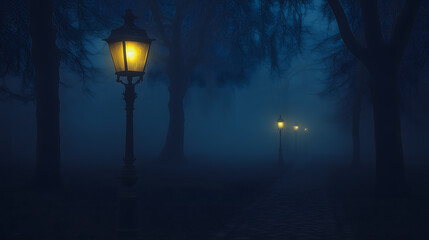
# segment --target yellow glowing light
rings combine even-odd
[[[307,132],[309,130],[306,128],[304,128],[304,131]]]
[[[299,127],[300,126],[297,125],[293,126],[293,129],[296,131],[300,130],[299,129]]]
[[[284,122],[277,122],[279,130],[280,128],[281,130],[284,126]]]
[[[135,49],[133,48],[129,48],[126,54],[127,56],[127,61],[134,61],[136,56]]]
[[[131,41],[126,41],[125,44],[126,53],[127,61],[127,65],[128,71],[143,71],[145,67],[148,53],[149,49],[149,45],[150,44],[146,43]]]
[[[146,64],[147,57],[149,50],[149,43],[145,43],[133,41],[125,41],[123,42],[117,42],[109,44],[111,53],[116,71],[117,72],[131,71],[136,72],[143,72]],[[124,44],[125,44],[125,54],[124,53]],[[124,60],[124,54],[126,57]]]

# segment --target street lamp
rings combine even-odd
[[[134,24],[135,17],[130,9],[127,9],[124,17],[123,15],[124,23],[121,27],[112,30],[110,36],[104,40],[108,43],[116,72],[117,81],[125,86],[124,97],[126,105],[126,134],[124,164],[120,178],[122,187],[122,191],[119,200],[118,227],[120,231],[129,235],[136,234],[138,230],[138,201],[136,192],[134,187],[137,181],[137,176],[134,164],[135,159],[134,152],[133,119],[134,103],[136,98],[135,85],[142,82],[151,43],[154,39],[150,39],[145,30],[139,28]],[[125,82],[120,78],[125,77]]]
[[[284,166],[284,162],[282,152],[282,143],[281,139],[282,135],[282,130],[284,127],[284,121],[280,115],[277,121],[277,125],[279,130],[279,153],[278,160],[279,166],[283,167]]]
[[[293,126],[294,134],[294,144],[295,158],[297,154],[297,135],[300,128],[298,124],[299,123],[295,123]]]
[[[293,128],[295,132],[299,131],[299,126],[296,122],[294,126],[293,127]]]
[[[308,128],[304,128],[304,137],[303,144],[304,154],[306,157],[307,159],[310,155],[309,147],[309,143],[308,134],[310,129]]]

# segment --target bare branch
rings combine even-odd
[[[163,14],[162,10],[157,0],[148,0],[151,11],[153,15],[155,21],[158,26],[161,35],[163,39],[166,43],[168,45],[170,44],[170,40],[167,35],[165,29],[164,23],[163,22],[165,18]]]
[[[0,100],[3,101],[7,99],[8,100],[12,99],[20,102],[27,103],[34,100],[34,95],[32,94],[21,94],[14,92],[9,89],[4,85],[0,86],[0,96],[4,96],[4,100],[2,97]]]
[[[343,8],[342,7],[339,1],[340,0],[327,0],[327,1],[331,8],[335,16],[341,37],[342,37],[343,41],[351,53],[363,62],[365,62],[366,58],[366,49],[360,45],[355,37],[352,32],[350,26]]]

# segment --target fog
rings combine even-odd
[[[310,129],[308,135],[300,133],[297,139],[299,149],[315,155],[336,156],[346,156],[351,154],[351,125],[337,118],[338,102],[335,98],[322,98],[319,93],[324,89],[324,80],[327,76],[320,54],[315,51],[315,45],[328,35],[326,22],[318,11],[312,10],[305,19],[305,24],[311,27],[312,33],[307,36],[301,55],[293,59],[288,69],[281,75],[272,72],[268,63],[261,63],[260,67],[254,70],[247,82],[239,86],[230,85],[219,86],[213,78],[205,87],[191,86],[185,98],[185,155],[192,156],[270,156],[274,162],[278,147],[278,130],[276,126],[277,119],[281,114],[286,121],[285,142],[285,156],[293,153],[294,136],[290,125],[297,123],[302,127]],[[96,54],[92,57],[96,69],[90,79],[85,79],[86,85],[90,90],[90,95],[82,89],[82,80],[80,76],[71,72],[63,65],[60,78],[68,85],[60,87],[61,115],[61,144],[64,167],[75,164],[94,165],[119,162],[124,151],[125,119],[124,102],[122,98],[123,86],[115,82],[114,70],[106,42],[99,39],[93,44]],[[135,105],[135,147],[137,159],[151,159],[157,156],[162,149],[167,132],[168,120],[168,100],[167,81],[160,79],[151,79],[151,63],[149,61],[145,80],[135,88],[138,95]],[[33,102],[23,103],[9,101],[1,103],[2,115],[1,126],[4,137],[2,146],[10,146],[11,152],[27,165],[34,163],[35,141],[35,106]],[[371,157],[364,160],[369,162],[374,154],[371,120],[371,108],[363,112],[362,123],[362,154]],[[155,41],[153,48],[154,56],[149,56],[156,59],[157,45]],[[427,131],[427,127],[421,126],[420,131]],[[407,134],[403,137],[407,146]]]
[[[134,0],[25,1],[2,1],[0,11],[0,184],[0,239],[92,240],[129,239],[219,239],[428,239],[429,201],[428,155],[429,127],[428,41],[429,9],[428,1],[360,1],[292,1]],[[109,49],[114,44],[115,63],[124,63],[115,69]],[[280,116],[284,121],[284,128],[277,122]],[[144,74],[143,81],[136,79]]]

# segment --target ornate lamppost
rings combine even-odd
[[[284,165],[284,163],[282,151],[282,130],[284,127],[284,121],[280,114],[278,121],[277,119],[277,124],[279,131],[279,150],[278,163],[280,167],[283,167]]]
[[[135,85],[143,81],[147,59],[151,44],[154,39],[149,38],[145,30],[139,28],[134,24],[135,17],[130,9],[127,9],[124,17],[123,15],[124,23],[121,27],[112,30],[110,36],[104,40],[108,43],[116,72],[117,81],[125,86],[124,97],[126,105],[126,132],[124,164],[120,177],[122,189],[119,198],[118,221],[118,230],[125,235],[131,236],[137,234],[139,227],[139,221],[138,200],[135,186],[137,182],[137,176],[134,164],[135,159],[134,152],[133,120],[134,104],[136,98]],[[120,79],[125,77],[125,80]]]

